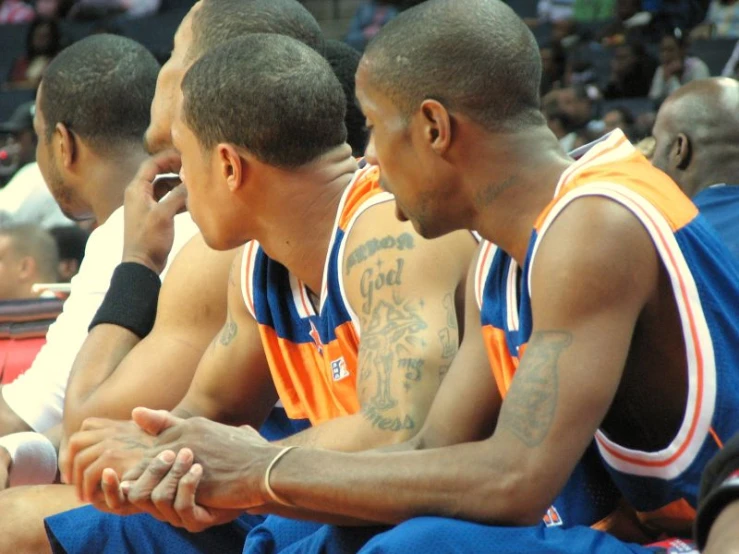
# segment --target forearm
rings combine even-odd
[[[390,454],[367,453],[347,455],[316,450],[298,449],[287,454],[273,469],[270,479],[271,486],[282,499],[302,510],[315,510],[363,520],[393,524],[416,516],[433,515],[458,518],[486,523],[523,525],[536,523],[546,509],[546,504],[530,495],[524,473],[514,466],[510,466],[483,443],[471,443],[441,449]]]
[[[362,412],[348,416],[340,417],[309,428],[276,443],[285,446],[299,446],[346,452],[354,452],[385,447],[401,443],[410,438],[413,431],[404,428],[400,425],[378,425],[376,420],[369,418],[365,413]]]
[[[94,328],[88,336],[74,363],[70,377],[65,399],[64,426],[65,433],[69,436],[78,430],[85,418],[99,415],[89,408],[94,404],[95,393],[101,386],[114,372],[127,355],[140,341],[139,337],[127,329],[114,325],[99,325]]]

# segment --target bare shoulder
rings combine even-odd
[[[187,319],[192,322],[210,320],[221,323],[225,319],[228,285],[233,264],[241,249],[218,251],[208,248],[199,232],[183,247],[173,261],[169,272],[164,280],[160,294],[157,321],[180,320]],[[238,279],[238,274],[230,278]]]
[[[628,208],[608,198],[593,196],[580,198],[567,205],[558,215],[546,232],[537,248],[532,273],[532,300],[553,295],[558,297],[591,295],[604,297],[626,293],[644,298],[653,292],[657,286],[659,263],[657,251],[649,233],[641,222]]]
[[[344,276],[350,275],[354,269],[381,253],[403,253],[435,260],[446,267],[466,270],[473,257],[477,243],[469,231],[458,231],[433,240],[424,239],[414,229],[410,222],[402,222],[395,216],[395,203],[391,200],[370,207],[358,217],[348,232],[343,260]]]

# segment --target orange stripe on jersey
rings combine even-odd
[[[717,433],[713,427],[710,427],[709,432],[713,438],[719,448],[719,449],[723,449],[724,445]]]
[[[684,499],[680,499],[652,512],[638,512],[637,516],[642,523],[649,528],[658,529],[663,532],[684,536],[691,532],[696,513],[695,509]]]
[[[630,189],[645,199],[659,210],[668,222],[673,231],[677,231],[695,218],[698,213],[697,208],[668,176],[652,166],[640,153],[622,138],[609,147],[588,157],[588,153],[580,162],[573,164],[571,172],[564,172],[564,181],[561,185],[556,196],[540,214],[535,223],[535,229],[539,231],[550,213],[564,195],[571,191],[588,184],[601,183],[613,184]],[[613,155],[619,149],[624,152],[615,159],[607,158],[609,154]]]
[[[702,407],[704,380],[705,375],[704,360],[701,350],[701,345],[696,326],[695,319],[682,274],[678,269],[676,273],[679,283],[679,291],[686,309],[686,315],[689,322],[689,329],[696,352],[697,372],[697,397],[688,434],[679,449],[667,459],[655,461],[646,461],[632,457],[617,451],[612,448],[598,437],[596,437],[600,446],[606,450],[614,457],[634,464],[649,467],[667,467],[681,456],[691,443],[697,427]],[[649,214],[645,212],[643,216],[650,220],[654,227],[664,248],[668,255],[669,262],[672,267],[678,267],[672,251],[669,248],[664,236]]]
[[[345,229],[358,209],[365,203],[370,196],[383,192],[379,182],[379,168],[376,166],[368,166],[361,170],[346,199],[338,223],[339,228]]]
[[[504,398],[509,388],[518,364],[518,358],[513,357],[508,348],[505,333],[505,332],[490,325],[482,327],[483,338],[495,380],[502,398]]]
[[[320,354],[313,343],[294,343],[279,337],[272,327],[259,324],[259,328],[276,390],[289,417],[295,419],[309,419],[314,426],[331,419],[356,413],[360,408],[356,388],[356,369],[357,359],[356,350],[352,348],[342,348],[342,345],[354,345],[357,341],[353,326],[348,322],[336,328],[336,340],[323,346]],[[336,375],[332,374],[332,362],[339,364]]]

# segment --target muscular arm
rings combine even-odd
[[[361,216],[348,235],[343,265],[344,283],[348,302],[360,321],[360,345],[358,354],[357,389],[361,409],[359,413],[332,420],[281,441],[286,445],[300,445],[347,451],[363,450],[401,442],[415,435],[423,424],[432,401],[457,351],[459,337],[457,301],[461,302],[465,276],[476,243],[468,233],[456,233],[435,241],[426,241],[414,232],[409,223],[402,223],[395,219],[392,202],[374,207]]]
[[[492,435],[497,419],[502,401],[491,370],[486,352],[480,327],[480,313],[475,296],[474,280],[476,263],[472,265],[468,273],[465,300],[465,333],[457,354],[434,400],[425,423],[420,432],[409,441],[385,450],[429,449],[486,439]]]
[[[242,247],[233,260],[228,283],[227,316],[226,321],[220,331],[212,340],[199,363],[192,382],[186,395],[172,412],[176,416],[186,418],[197,416],[232,425],[250,425],[259,429],[277,400],[277,394],[274,387],[256,322],[248,311],[243,299],[241,287],[241,275]]]
[[[495,433],[488,440],[414,452],[342,454],[310,449],[293,450],[272,470],[271,485],[280,496],[301,509],[315,509],[361,519],[391,523],[427,513],[490,523],[530,524],[538,520],[564,484],[605,415],[618,386],[638,316],[656,287],[658,268],[656,252],[645,230],[626,209],[603,198],[579,199],[561,213],[541,243],[532,278],[534,331],[502,407]]]
[[[77,431],[86,417],[104,417],[116,419],[129,419],[132,408],[139,406],[167,409],[173,407],[183,396],[192,379],[198,361],[225,318],[226,296],[224,286],[235,251],[217,252],[208,248],[198,233],[181,251],[174,261],[160,292],[156,321],[151,333],[142,340],[127,329],[109,324],[98,325],[91,331],[75,361],[70,378],[65,401],[64,426],[67,436]]]

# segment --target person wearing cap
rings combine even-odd
[[[4,212],[16,223],[25,223],[38,225],[45,229],[58,226],[73,225],[74,223],[64,215],[48,189],[35,158],[37,138],[33,126],[35,103],[31,101],[22,104],[15,110],[10,119],[0,125],[0,133],[6,133],[9,137],[4,148],[0,149],[0,166],[8,169],[15,168],[12,178],[0,192],[0,212]]]
[[[22,104],[15,109],[10,119],[0,124],[0,134],[2,134],[0,154],[0,178],[6,177],[10,179],[17,170],[35,159],[35,134],[33,130],[33,116],[34,102],[30,101]]]

